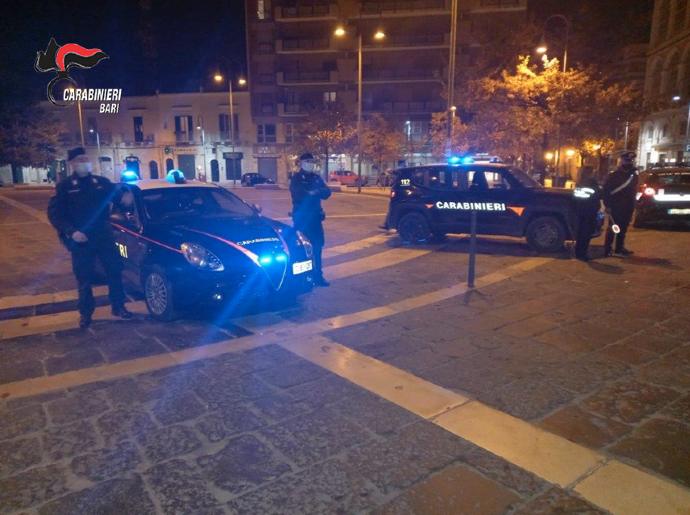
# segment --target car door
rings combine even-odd
[[[415,174],[416,180],[423,177],[425,186],[429,193],[429,200],[426,204],[432,211],[435,222],[444,232],[457,233],[466,232],[469,227],[470,215],[463,207],[463,203],[467,201],[466,175],[462,169],[449,166],[430,166],[422,169],[424,172],[422,176]]]
[[[129,279],[138,285],[141,266],[148,249],[147,241],[144,237],[140,203],[135,190],[128,186],[121,186],[121,190],[113,204],[111,215],[111,221],[114,231],[116,249],[122,260],[124,267],[123,273]]]

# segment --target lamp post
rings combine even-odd
[[[554,14],[547,18],[544,23],[544,29],[539,46],[536,48],[536,52],[543,55],[547,52],[548,48],[546,41],[545,32],[549,22],[554,19],[561,20],[564,24],[566,29],[564,42],[563,65],[562,70],[565,74],[567,70],[568,50],[569,36],[571,28],[571,22],[565,15],[559,14]],[[560,122],[557,125],[557,146],[555,159],[556,177],[557,182],[559,182],[560,176],[560,170],[559,170],[561,150],[561,131]]]
[[[228,94],[229,116],[229,133],[231,150],[234,154],[235,148],[235,132],[234,113],[233,80],[229,71],[227,79],[228,83]],[[214,75],[214,82],[220,83],[225,79],[219,72]],[[238,86],[243,87],[247,84],[246,78],[240,77],[237,80]],[[234,175],[234,169],[233,171],[233,182],[236,183],[236,179]],[[230,172],[226,170],[226,177]],[[234,158],[230,161],[234,162]]]
[[[89,133],[93,134],[95,133],[97,145],[97,151],[98,157],[97,155],[99,173],[102,175],[101,156],[100,136],[98,131],[93,129],[94,128],[90,128]]]
[[[196,128],[201,131],[201,138],[203,158],[204,170],[204,179],[203,183],[207,181],[207,170],[206,157],[205,136],[205,132],[203,126],[204,125],[198,125]]]
[[[362,154],[361,138],[362,120],[362,94],[363,72],[363,61],[362,56],[363,52],[362,33],[358,30],[358,64],[357,83],[358,87],[357,112],[357,134],[358,156],[358,193],[361,193],[362,174],[361,170]],[[344,37],[347,33],[344,27],[338,26],[334,31],[335,37]],[[382,41],[386,36],[382,29],[378,29],[373,36],[374,40]]]
[[[83,119],[81,101],[77,99],[77,108],[80,131],[81,145],[83,148],[85,145],[84,131],[83,124]],[[73,91],[74,89],[73,87],[69,87],[68,90]]]

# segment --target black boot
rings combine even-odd
[[[128,320],[133,318],[133,313],[127,310],[125,306],[121,306],[119,307],[113,307],[111,311],[113,316]]]
[[[317,286],[326,287],[330,286],[330,283],[322,276],[324,275],[320,275],[314,278],[314,284]]]
[[[80,317],[79,324],[79,328],[82,329],[87,329],[91,324],[92,320],[91,315],[81,315]]]
[[[616,254],[618,254],[624,256],[629,256],[634,254],[634,252],[629,250],[625,248],[620,248],[622,249],[616,250]]]

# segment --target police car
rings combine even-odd
[[[651,222],[668,221],[681,221],[686,222],[690,221],[690,168],[662,168],[647,171],[642,174],[640,181],[641,185],[637,194],[635,226],[642,227]]]
[[[386,226],[396,229],[405,243],[421,243],[453,233],[470,233],[472,211],[476,211],[478,234],[526,237],[529,246],[539,252],[554,252],[562,249],[565,241],[574,238],[576,225],[575,197],[572,190],[551,188],[546,189],[522,171],[508,166],[495,158],[477,159],[465,157],[450,159],[447,163],[433,164],[395,170]],[[601,220],[597,232],[601,229]]]
[[[257,297],[278,296],[293,297],[312,288],[312,246],[303,234],[286,225],[262,216],[258,207],[250,205],[225,189],[213,184],[186,180],[180,170],[172,170],[164,180],[139,180],[135,177],[126,178],[119,186],[119,201],[114,203],[111,219],[115,235],[117,249],[124,263],[124,275],[142,289],[149,312],[156,319],[171,320],[182,310],[207,303],[236,303]]]

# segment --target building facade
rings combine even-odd
[[[638,161],[644,167],[660,163],[677,163],[690,161],[690,136],[688,132],[688,117],[690,106],[690,0],[656,0],[653,18],[651,40],[648,53],[644,95],[646,108],[649,113],[642,122],[638,147]]]
[[[292,142],[295,129],[308,113],[320,109],[324,104],[337,103],[350,113],[356,112],[358,81],[358,50],[360,36],[362,44],[362,108],[364,116],[376,113],[384,114],[420,151],[424,148],[432,112],[446,112],[447,102],[443,97],[444,86],[447,82],[450,46],[451,0],[246,0],[248,65],[252,100],[251,111],[255,124],[276,137],[275,144],[265,146],[266,160],[259,166],[277,166],[280,176],[288,172],[280,166],[290,163],[290,156],[284,155]],[[526,0],[461,0],[459,4],[458,26],[457,67],[470,64],[480,45],[472,38],[473,31],[491,31],[491,20],[501,16],[526,16]],[[376,39],[376,33],[380,31],[386,36]],[[344,29],[342,33],[336,34],[337,27]],[[336,161],[331,165],[344,166]]]
[[[95,171],[113,180],[118,180],[123,169],[137,170],[141,178],[162,178],[170,168],[182,169],[186,176],[217,182],[239,181],[242,174],[257,170],[257,150],[259,137],[250,115],[249,92],[233,92],[234,128],[230,123],[229,96],[227,92],[210,92],[165,94],[121,98],[118,114],[100,114],[97,103],[82,102],[81,107],[85,148],[93,163]],[[81,132],[79,120],[79,106],[59,107],[46,103],[46,108],[53,110],[67,128],[60,138],[63,152],[72,147],[81,145]],[[24,182],[40,182],[43,178],[33,170],[31,174],[25,173]]]

